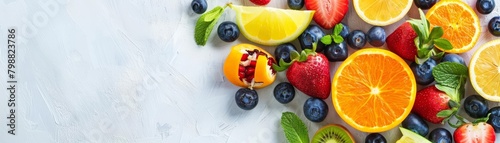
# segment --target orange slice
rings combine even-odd
[[[481,46],[474,54],[471,59],[469,66],[469,74],[472,86],[482,97],[491,101],[500,102],[500,38],[489,42]]]
[[[343,120],[355,129],[365,132],[382,132],[393,128],[400,124],[407,116],[410,112],[414,104],[416,93],[416,82],[413,74],[406,62],[397,55],[387,50],[375,48],[368,48],[357,51],[350,56],[340,65],[335,74],[332,83],[332,100],[336,111]]]
[[[450,41],[454,49],[443,51],[450,53],[463,53],[473,48],[478,40],[481,32],[481,28],[480,23],[478,17],[472,8],[466,3],[459,0],[442,0],[437,3],[427,12],[426,16],[428,20],[432,26],[439,26],[443,28],[444,34],[442,37]]]

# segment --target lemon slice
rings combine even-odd
[[[241,6],[229,4],[232,9],[236,11],[236,22],[242,34],[249,40],[256,43],[269,46],[274,46],[295,40],[307,27],[310,23],[314,15],[314,11],[304,10],[290,10],[267,7]]]
[[[476,92],[486,99],[491,101],[500,102],[500,38],[489,42],[483,45],[479,48],[475,52],[471,59],[469,66],[469,74],[471,83]]]
[[[353,5],[355,10],[359,17],[369,24],[377,26],[386,26],[396,22],[403,18],[408,12],[413,4],[413,0],[353,0]]]
[[[401,131],[403,135],[396,143],[432,143],[424,137],[416,133],[404,128],[400,127],[400,131]]]

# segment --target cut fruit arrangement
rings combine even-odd
[[[285,72],[287,81],[281,82],[274,87],[273,94],[277,102],[284,104],[292,102],[297,93],[308,95],[302,109],[305,117],[312,122],[323,122],[333,110],[345,123],[358,131],[369,133],[364,140],[368,143],[387,142],[382,133],[399,127],[402,135],[396,142],[400,143],[451,142],[463,143],[468,142],[495,142],[496,138],[495,133],[500,133],[500,106],[489,108],[488,102],[500,102],[500,39],[476,46],[481,34],[500,36],[500,16],[493,17],[488,23],[488,33],[482,33],[481,22],[473,8],[462,0],[397,0],[393,1],[377,0],[287,0],[289,9],[266,7],[270,0],[247,0],[258,6],[242,6],[229,3],[224,6],[216,6],[208,12],[206,0],[192,0],[191,7],[194,13],[202,14],[196,22],[194,38],[198,45],[205,45],[219,19],[227,7],[231,8],[236,14],[235,20],[222,22],[218,26],[216,34],[223,42],[234,42],[242,35],[251,42],[261,45],[275,47],[273,55],[257,45],[240,43],[233,45],[223,65],[223,72],[226,79],[240,88],[234,96],[236,105],[245,110],[252,110],[257,106],[259,99],[256,89],[261,89],[273,84],[279,72]],[[330,123],[321,128],[310,139],[307,127],[296,113],[284,112],[281,118],[281,126],[288,142],[312,143],[336,142],[345,143],[356,142],[349,130],[338,123]],[[372,26],[367,32],[358,29],[350,30],[348,25],[342,22],[348,11],[350,1],[358,17]],[[392,25],[405,17],[413,4],[419,8],[419,18],[407,20],[400,25],[391,33],[386,33],[384,26]],[[490,14],[495,7],[495,0],[477,0],[476,7],[477,13],[485,15]],[[475,48],[478,47],[469,62],[465,61],[460,54]],[[475,90],[478,95],[465,95],[467,90]],[[435,124],[439,127],[430,131],[428,123]],[[473,88],[466,89],[465,84],[469,80]],[[332,108],[324,101],[331,97]],[[448,130],[440,126],[450,126],[456,130]],[[300,46],[300,50],[293,44],[296,39]],[[465,112],[469,120],[463,117],[461,112]],[[329,65],[340,64],[336,69]],[[421,9],[428,10],[425,14]]]

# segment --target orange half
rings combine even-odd
[[[382,132],[393,128],[400,124],[407,116],[410,112],[413,106],[416,94],[416,82],[413,74],[410,68],[403,59],[390,51],[376,48],[369,48],[356,51],[344,61],[337,70],[332,81],[332,99],[335,110],[343,120],[355,129],[365,132]]]
[[[442,0],[437,3],[427,12],[426,17],[432,26],[439,26],[443,28],[444,33],[443,38],[449,40],[453,47],[453,49],[443,51],[450,53],[463,53],[473,48],[478,40],[481,33],[481,28],[479,19],[477,15],[471,7],[466,3],[459,0]]]

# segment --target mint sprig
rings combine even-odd
[[[195,28],[195,36],[194,34],[195,42],[199,45],[204,46],[206,43],[211,32],[212,32],[213,28],[224,11],[225,7],[218,6],[216,7],[215,7],[211,10],[201,15],[198,19]]]
[[[429,21],[426,19],[425,15],[421,9],[419,9],[420,19],[413,19],[408,21],[411,25],[412,29],[417,33],[418,37],[415,38],[414,42],[417,48],[417,54],[415,60],[416,64],[420,64],[426,61],[432,57],[437,58],[441,58],[444,54],[444,52],[441,52],[434,47],[436,46],[444,50],[449,50],[453,49],[452,45],[447,39],[441,38],[445,32],[441,27],[437,26],[431,28]]]
[[[281,125],[284,131],[286,137],[289,143],[309,143],[309,139],[307,127],[306,126],[302,121],[295,113],[289,112],[286,112],[282,113],[281,121]]]
[[[432,71],[432,73],[435,79],[436,83],[436,88],[444,92],[451,97],[451,100],[455,101],[453,102],[459,103],[465,92],[465,84],[466,80],[468,77],[468,71],[467,67],[461,64],[453,62],[442,62],[434,67]]]
[[[328,45],[332,44],[332,42],[334,42],[338,44],[343,42],[344,40],[342,36],[340,34],[344,26],[343,25],[339,23],[340,24],[336,24],[334,28],[333,33],[331,35],[327,35],[323,36],[320,40],[323,44]]]
[[[449,126],[456,128],[460,126],[465,123],[464,119],[459,115],[457,114],[460,108],[460,102],[462,98],[465,93],[465,83],[468,77],[468,70],[466,66],[458,63],[452,62],[442,62],[434,67],[432,71],[432,75],[434,76],[436,83],[436,88],[441,91],[446,93],[451,99],[447,102],[450,109],[438,112],[436,116],[439,117],[445,118],[444,122],[448,122]],[[450,120],[453,117],[457,118],[456,123],[451,123]]]

